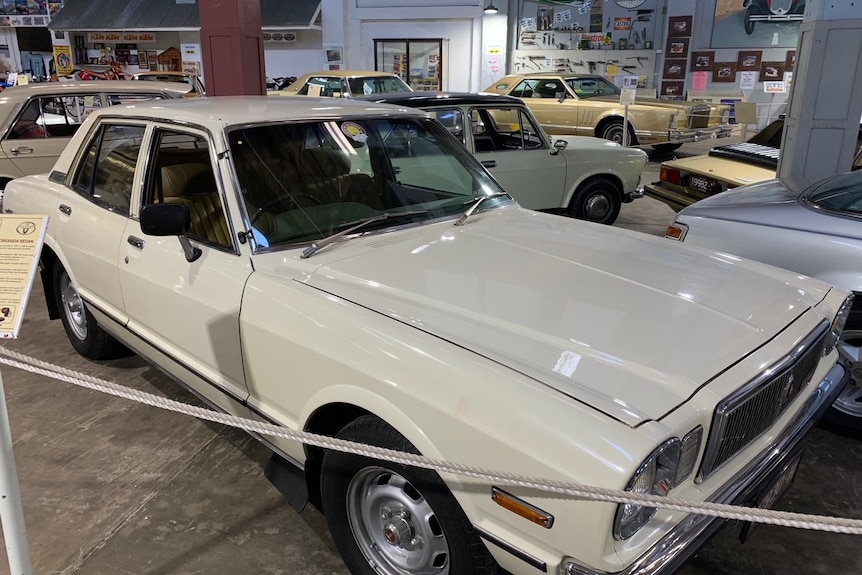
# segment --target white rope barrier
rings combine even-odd
[[[163,409],[241,429],[258,434],[283,438],[330,450],[336,450],[385,461],[484,480],[490,483],[534,489],[585,500],[615,503],[630,503],[726,519],[845,534],[862,535],[862,520],[828,516],[815,515],[714,503],[679,500],[660,496],[639,494],[626,491],[534,477],[446,461],[300,431],[243,418],[187,404],[129,388],[47,363],[0,346],[0,363],[93,390]]]

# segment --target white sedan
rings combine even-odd
[[[688,245],[704,247],[767,263],[818,278],[862,295],[862,172],[856,171],[826,179],[801,193],[790,190],[777,178],[722,193],[700,201],[682,210],[668,229],[667,237],[681,241]],[[851,369],[852,381],[827,413],[826,422],[839,431],[862,437],[862,356],[859,349],[862,344],[862,297],[857,297],[840,348]]]
[[[550,138],[521,99],[493,94],[410,92],[369,96],[363,99],[426,110],[447,127],[481,162],[505,189],[524,207],[561,214],[599,223],[612,224],[620,213],[621,205],[642,196],[640,177],[647,160],[646,152],[637,148],[626,148],[608,140],[583,136],[561,136]]]
[[[773,485],[786,486],[800,454],[799,443],[849,378],[834,349],[850,299],[846,291],[792,273],[688,248],[635,232],[540,213],[520,207],[441,124],[422,112],[351,100],[246,97],[197,99],[116,107],[92,114],[48,175],[22,178],[9,184],[6,208],[18,214],[45,213],[51,217],[40,262],[51,317],[61,320],[71,345],[86,358],[103,359],[134,350],[222,410],[289,427],[509,472],[690,500],[758,504]],[[322,507],[337,547],[352,573],[391,575],[496,574],[671,573],[703,545],[723,522],[714,518],[634,504],[602,504],[403,466],[271,438],[273,481],[297,508],[309,502]]]

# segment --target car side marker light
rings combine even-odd
[[[502,507],[530,521],[547,529],[549,529],[553,526],[554,520],[553,516],[519,498],[496,487],[492,487],[492,500]]]

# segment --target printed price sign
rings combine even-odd
[[[8,339],[17,338],[32,285],[38,265],[38,259],[43,243],[48,221],[47,215],[16,215],[0,215],[0,339]]]

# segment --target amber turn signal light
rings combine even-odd
[[[523,500],[496,487],[492,487],[492,500],[502,507],[530,521],[547,529],[551,528],[554,522],[554,516],[547,513]]]

